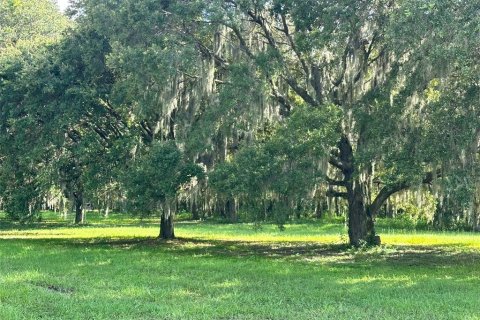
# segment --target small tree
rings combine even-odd
[[[124,183],[130,203],[135,210],[139,211],[143,214],[161,213],[160,230],[159,237],[163,239],[171,239],[175,238],[173,221],[175,212],[175,206],[174,201],[177,194],[181,187],[192,180],[195,177],[201,177],[203,173],[202,169],[198,165],[187,163],[183,157],[181,152],[172,140],[168,142],[154,142],[141,154],[136,158],[124,178]]]

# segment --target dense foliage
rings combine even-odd
[[[480,227],[480,82],[480,9],[476,1],[448,0],[303,1],[285,0],[219,0],[197,1],[112,0],[106,1],[76,0],[70,11],[71,22],[56,11],[50,1],[1,0],[0,11],[0,157],[0,190],[4,209],[17,219],[31,218],[44,205],[59,206],[59,199],[68,199],[76,211],[76,222],[80,222],[86,203],[103,210],[132,208],[143,213],[162,211],[162,237],[173,237],[173,212],[183,208],[198,216],[218,215],[236,221],[243,212],[257,220],[272,219],[282,225],[287,219],[314,212],[318,218],[326,211],[346,215],[351,245],[380,242],[374,227],[375,216],[408,214],[414,219],[427,219],[440,228],[459,226]],[[62,195],[53,201],[52,190],[60,190]],[[32,20],[32,12],[38,15],[35,25],[24,22]]]

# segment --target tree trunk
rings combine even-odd
[[[235,198],[231,197],[226,201],[225,207],[225,211],[227,218],[228,216],[229,221],[233,223],[237,222],[238,218],[237,214]]]
[[[107,202],[106,207],[104,211],[104,218],[108,218],[109,217],[110,207],[108,203]]]
[[[84,217],[83,212],[83,194],[80,192],[75,192],[73,194],[75,206],[75,224],[79,224],[83,222]]]
[[[300,201],[296,201],[295,206],[295,215],[297,220],[301,219],[301,209],[302,211],[301,203]]]
[[[198,207],[196,198],[195,196],[191,202],[191,205],[190,210],[192,214],[192,219],[195,220],[199,220],[200,218],[198,210]]]
[[[104,210],[104,217],[107,218],[109,217],[110,207],[110,198],[107,193],[106,197],[105,195]]]
[[[313,196],[314,202],[314,215],[316,219],[321,219],[324,209],[324,205],[323,200],[321,194],[322,192],[320,188],[318,187],[317,186],[314,192],[314,198]]]
[[[160,238],[163,239],[173,239],[175,238],[173,217],[174,216],[170,215],[168,217],[164,215],[163,213],[161,217],[160,230]]]
[[[374,221],[372,216],[369,212],[366,203],[366,198],[365,189],[361,182],[355,181],[351,186],[347,187],[348,213],[348,231],[350,244],[353,246],[359,246],[363,244],[372,245],[380,245],[380,237],[375,234]]]
[[[334,192],[346,198],[348,202],[348,227],[349,241],[352,246],[359,246],[363,244],[376,245],[380,245],[380,237],[375,234],[373,214],[370,209],[366,183],[359,178],[359,174],[355,172],[353,150],[348,137],[343,136],[338,145],[339,152],[338,157],[332,158],[330,161],[331,164],[342,171],[345,180],[336,182],[336,185],[342,186],[346,188],[347,193]]]
[[[61,199],[62,209],[61,207],[62,212],[61,212],[63,220],[67,220],[68,216],[69,207],[67,203],[68,200],[66,198],[62,197]]]
[[[339,207],[339,199],[336,197],[335,196],[334,203],[335,211],[335,215],[336,217],[340,217],[341,215]]]
[[[320,219],[322,218],[323,210],[323,204],[321,200],[317,200],[315,204],[314,214],[316,219]]]
[[[173,239],[175,238],[174,229],[174,214],[172,214],[170,206],[170,202],[167,200],[164,205],[163,213],[162,214],[160,224],[160,233],[159,237],[162,239]]]

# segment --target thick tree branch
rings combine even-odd
[[[345,163],[333,156],[332,155],[329,159],[329,164],[330,164],[336,168],[341,170],[341,171],[345,170],[349,168],[349,165],[346,163]]]
[[[226,27],[229,27],[234,32],[240,43],[241,48],[242,48],[249,58],[254,59],[254,56],[250,49],[248,47],[245,40],[242,35],[240,31],[237,27],[229,25]]]
[[[278,92],[275,88],[272,88],[272,98],[276,99],[280,104],[281,106],[280,115],[285,116],[289,116],[291,111],[292,107],[287,98],[280,94]]]
[[[293,90],[307,103],[314,107],[318,107],[320,105],[316,99],[315,99],[303,88],[299,86],[297,82],[293,78],[289,77],[290,78],[285,78],[286,81]]]
[[[386,200],[391,196],[396,193],[411,187],[411,183],[403,182],[395,184],[386,186],[382,188],[377,196],[370,206],[368,207],[368,211],[372,216],[376,215],[376,214]],[[441,177],[441,171],[437,170],[436,172],[428,172],[422,180],[422,184],[429,184],[433,181],[435,177]]]
[[[344,78],[347,66],[347,57],[350,51],[350,48],[348,44],[347,47],[345,49],[341,59],[342,69],[339,75],[336,80],[334,80],[332,84],[333,84],[334,87],[338,87],[342,82]]]
[[[71,142],[78,143],[81,139],[81,135],[78,131],[74,129],[71,129],[66,132],[67,136],[73,141]]]
[[[126,127],[127,125],[125,121],[122,117],[114,108],[109,102],[108,100],[105,100],[101,98],[99,98],[99,104],[106,110],[108,114],[112,116]]]
[[[319,66],[315,64],[313,64],[311,68],[311,77],[310,82],[315,92],[316,98],[317,103],[321,104],[323,100],[323,87],[322,82],[321,71]]]
[[[395,185],[391,185],[383,187],[375,199],[372,203],[368,208],[368,212],[371,216],[375,216],[378,211],[386,200],[393,194],[408,188],[410,184],[403,182]]]

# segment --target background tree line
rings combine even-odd
[[[380,242],[374,227],[375,216],[403,215],[426,219],[439,228],[460,226],[478,230],[480,223],[480,180],[479,171],[480,125],[480,29],[480,7],[476,1],[448,0],[373,0],[366,1],[226,0],[189,1],[175,0],[140,0],[75,1],[66,19],[49,0],[0,0],[0,192],[3,209],[15,220],[34,219],[42,208],[75,211],[75,223],[81,223],[86,204],[103,211],[120,210],[140,214],[160,213],[162,238],[174,238],[173,217],[177,210],[191,211],[193,218],[218,216],[231,220],[275,220],[281,225],[290,218],[308,216],[320,217],[329,211],[346,217],[351,245]]]

